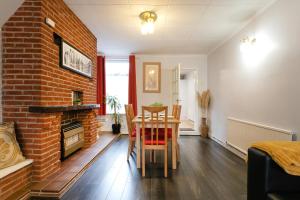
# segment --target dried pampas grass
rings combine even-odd
[[[198,93],[198,97],[199,105],[201,108],[205,110],[208,109],[210,101],[210,94],[209,90],[205,90],[207,91],[203,91],[202,94]]]

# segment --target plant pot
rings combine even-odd
[[[208,136],[209,128],[207,124],[206,123],[207,119],[206,121],[206,118],[202,118],[202,121],[200,129],[201,129],[200,132],[201,130],[201,135],[202,137],[207,138]]]
[[[122,124],[112,124],[112,131],[115,135],[116,134],[120,133],[121,125]]]

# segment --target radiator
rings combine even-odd
[[[284,130],[263,125],[245,121],[240,120],[233,118],[228,118],[227,123],[228,121],[227,138],[227,144],[246,155],[247,151],[250,146],[255,142],[262,141],[268,141],[281,140],[290,141],[293,139],[293,135],[291,131]]]

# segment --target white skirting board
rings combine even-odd
[[[247,155],[227,144],[228,143],[224,142],[213,136],[209,138],[219,144],[225,148],[239,157],[246,161],[247,159]]]
[[[227,139],[226,143],[230,146],[239,151],[246,154],[248,149],[253,143],[261,141],[292,141],[293,137],[292,131],[285,130],[264,125],[256,123],[245,121],[229,117],[227,120]]]
[[[200,132],[198,131],[179,131],[179,135],[186,136],[200,136]]]

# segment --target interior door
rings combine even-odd
[[[172,71],[172,100],[173,104],[180,104],[180,74],[180,64],[178,64]]]

